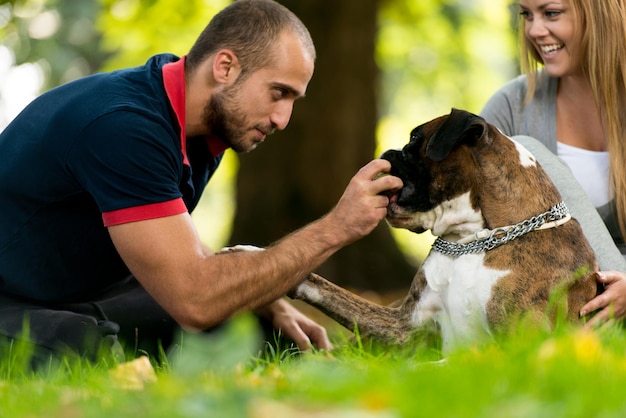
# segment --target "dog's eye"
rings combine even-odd
[[[418,155],[419,153],[419,147],[421,142],[418,142],[416,139],[412,138],[412,140],[402,148],[403,157],[407,158],[411,156],[412,155]]]

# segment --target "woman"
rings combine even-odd
[[[598,257],[602,271],[598,273],[598,281],[605,286],[605,291],[582,308],[581,315],[599,310],[587,325],[592,326],[612,318],[621,319],[626,317],[626,269],[623,258],[616,259],[614,244],[626,254],[626,167],[626,43],[626,0],[520,0],[521,68],[525,74],[508,83],[490,99],[481,114],[508,135],[526,135],[518,139],[532,151],[554,180],[574,215],[578,218]],[[606,236],[590,207],[596,207],[613,240]],[[561,160],[572,170],[568,174]],[[573,181],[571,173],[580,185]]]

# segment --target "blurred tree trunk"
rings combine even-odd
[[[231,242],[266,245],[325,214],[335,205],[352,176],[374,156],[377,118],[377,94],[379,72],[374,60],[376,36],[378,0],[309,1],[295,0],[283,0],[280,2],[296,13],[309,28],[317,49],[317,60],[315,73],[309,85],[306,99],[297,102],[291,121],[286,130],[270,137],[268,141],[252,153],[240,156],[240,166],[237,183],[237,208]],[[402,289],[408,286],[414,273],[414,267],[409,265],[390,234],[389,227],[383,222],[371,235],[335,254],[316,271],[338,284],[359,289],[382,290]]]

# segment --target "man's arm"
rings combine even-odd
[[[384,191],[399,188],[403,185],[397,177],[385,176],[372,180],[380,172],[388,172],[390,168],[388,161],[374,160],[364,167],[353,177],[337,205],[324,217],[289,235],[263,251],[229,253],[216,255],[202,244],[189,214],[185,214],[112,226],[109,230],[114,245],[133,274],[162,307],[181,325],[189,328],[204,329],[222,322],[238,311],[251,310],[266,306],[283,296],[336,251],[370,233],[386,214],[388,198],[379,194]]]

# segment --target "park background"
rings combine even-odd
[[[626,335],[618,323],[591,333],[560,326],[553,332],[522,328],[507,340],[454,352],[443,362],[430,362],[441,354],[419,345],[396,350],[370,346],[358,338],[338,339],[332,353],[316,352],[301,356],[289,350],[256,354],[255,322],[250,316],[237,317],[215,338],[202,335],[187,336],[157,370],[157,380],[151,383],[136,375],[118,376],[107,362],[51,364],[37,375],[29,371],[30,347],[25,343],[0,352],[0,417],[183,417],[320,418],[481,417],[618,418],[626,416],[624,385],[626,381]],[[412,127],[450,111],[451,106],[478,113],[496,88],[516,75],[515,9],[505,0],[279,0],[300,16],[310,29],[318,50],[317,68],[305,98],[296,105],[290,126],[252,153],[239,156],[227,151],[225,163],[206,193],[201,206],[194,215],[205,243],[214,248],[237,241],[264,245],[330,210],[357,169],[386,148],[403,146]],[[211,16],[229,2],[224,0],[0,0],[0,131],[36,94],[90,73],[143,64],[152,54],[163,52],[184,54]],[[416,264],[424,257],[432,237],[391,230],[384,223],[369,237],[335,255],[320,269],[330,279],[358,290],[388,290],[407,286]]]
[[[407,142],[412,128],[457,107],[478,113],[492,93],[519,72],[516,65],[516,11],[510,0],[281,0],[308,25],[319,55],[306,99],[297,103],[288,129],[274,135],[254,152],[240,156],[228,150],[222,167],[211,182],[193,216],[204,242],[214,250],[235,242],[265,246],[326,213],[336,203],[352,175],[363,165],[387,148],[400,148]],[[165,52],[184,55],[202,29],[216,12],[231,2],[227,0],[16,0],[0,3],[0,130],[36,95],[51,88],[92,73],[143,64],[152,55]],[[407,287],[415,269],[427,252],[433,236],[391,229],[384,221],[371,235],[337,253],[317,270],[329,279],[357,291],[389,292]]]

